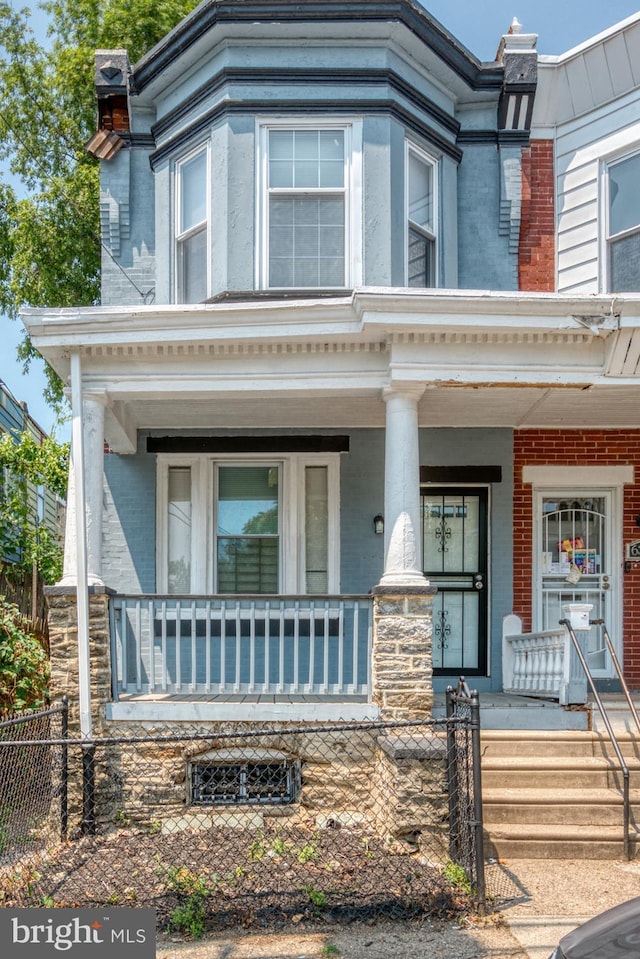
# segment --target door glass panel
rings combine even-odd
[[[421,495],[424,572],[439,591],[434,599],[433,630],[433,670],[451,673],[459,672],[480,673],[486,668],[487,511],[487,490],[425,490]]]
[[[609,585],[609,563],[607,537],[607,499],[603,496],[581,496],[560,495],[542,497],[541,569],[542,629],[557,629],[559,621],[563,616],[562,606],[571,603],[587,603],[593,606],[590,619],[607,619],[605,590],[602,585]],[[597,671],[605,669],[607,664],[599,629],[592,628],[588,635],[588,658],[590,669]]]
[[[217,537],[217,590],[222,593],[277,593],[279,586],[279,471],[277,466],[239,467],[227,466],[218,468]]]

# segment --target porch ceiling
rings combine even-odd
[[[594,387],[578,389],[475,387],[437,387],[427,388],[419,404],[419,422],[422,427],[569,428],[640,428],[640,387]],[[116,426],[115,419],[129,424],[129,429],[170,430],[321,428],[383,428],[385,423],[385,405],[380,390],[369,396],[324,395],[286,397],[262,394],[256,396],[220,395],[182,400],[177,398],[148,400],[134,399],[113,405],[106,422]],[[108,439],[116,449],[117,437],[115,433]]]

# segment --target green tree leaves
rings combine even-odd
[[[85,152],[85,144],[95,130],[94,50],[127,48],[132,63],[145,53],[196,5],[193,0],[53,0],[41,5],[50,20],[48,44],[39,44],[31,27],[31,15],[27,9],[15,10],[7,2],[0,2],[0,161],[24,186],[25,197],[17,200],[16,189],[6,176],[0,179],[0,309],[14,318],[23,306],[54,307],[89,305],[99,302],[100,286],[99,176],[97,163]],[[50,369],[47,398],[57,404],[62,398],[61,383]],[[19,349],[26,366],[35,353],[27,338]]]
[[[9,434],[0,436],[0,476],[4,476],[4,487],[0,496],[0,555],[12,559],[18,567],[29,571],[35,563],[46,583],[55,583],[62,573],[62,547],[57,531],[36,521],[35,491],[38,486],[43,486],[63,500],[66,496],[69,454],[69,444],[61,444],[51,437],[47,437],[40,444],[30,432],[23,432],[17,440]]]

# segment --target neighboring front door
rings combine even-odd
[[[573,603],[591,604],[590,619],[604,621],[614,642],[619,645],[617,610],[619,586],[616,568],[612,560],[614,552],[612,540],[613,532],[614,497],[611,490],[579,490],[565,489],[538,492],[537,507],[538,520],[536,549],[537,563],[537,607],[534,628],[545,630],[558,628],[558,622],[563,616],[563,606]],[[601,628],[592,626],[588,638],[588,663],[595,677],[611,676],[612,665],[604,649]]]
[[[484,488],[422,487],[421,502],[423,544],[423,569],[430,582],[438,588],[433,607],[433,674],[484,675],[487,671],[487,618],[488,490]]]

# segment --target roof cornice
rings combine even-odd
[[[205,0],[134,66],[132,73],[132,92],[140,94],[170,65],[193,46],[212,28],[223,24],[290,23],[311,23],[326,24],[330,22],[396,22],[402,24],[433,52],[473,90],[500,90],[503,79],[503,67],[495,63],[482,63],[420,5],[410,0],[308,0],[301,3],[284,0]]]

